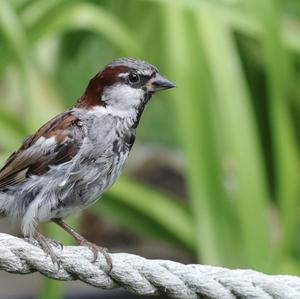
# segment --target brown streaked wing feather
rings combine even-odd
[[[10,156],[3,167],[0,171],[0,190],[12,186],[25,180],[31,175],[40,175],[48,171],[50,165],[57,165],[68,161],[74,157],[78,152],[82,143],[83,135],[79,119],[74,116],[71,111],[68,111],[59,115],[51,120],[39,129],[36,134],[26,139],[20,148]],[[54,143],[48,145],[34,146],[40,137],[49,138],[54,137]]]

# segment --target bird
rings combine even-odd
[[[88,241],[70,226],[66,223],[64,219],[83,210],[97,201],[105,191],[109,189],[121,174],[125,162],[134,143],[140,119],[146,105],[154,93],[175,87],[174,83],[162,76],[154,65],[142,60],[128,57],[114,60],[97,73],[89,82],[85,91],[72,108],[56,116],[46,123],[31,136],[25,139],[21,147],[11,154],[0,171],[0,215],[12,218],[20,223],[22,233],[25,238],[38,244],[46,254],[50,256],[54,264],[60,262],[50,245],[62,245],[59,241],[48,238],[39,231],[38,224],[42,222],[54,222],[72,236],[78,244],[88,247],[93,253],[95,262],[100,252],[104,255],[110,270],[112,266],[112,260],[106,249]]]

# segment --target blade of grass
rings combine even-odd
[[[221,130],[220,134],[224,135],[224,158],[232,161],[232,173],[237,185],[236,191],[231,195],[238,208],[239,222],[241,226],[242,248],[244,255],[244,265],[263,270],[268,269],[272,256],[266,219],[267,203],[269,196],[258,136],[248,91],[231,29],[222,19],[214,17],[214,12],[208,10],[199,14],[199,29],[214,82],[214,88],[216,92],[216,106],[220,114]]]
[[[42,74],[38,70],[32,57],[30,47],[24,27],[14,9],[11,5],[9,1],[4,0],[0,2],[0,30],[15,59],[18,63],[18,67],[22,91],[24,95],[24,101],[21,106],[23,106],[25,111],[24,116],[25,123],[28,127],[28,131],[30,132],[42,123],[46,119],[60,111],[57,97],[49,83],[44,78]]]
[[[69,1],[55,0],[51,5],[46,1],[42,1],[34,2],[21,13],[22,21],[26,27],[28,38],[32,45],[37,43],[41,39],[55,35],[60,35],[66,32],[83,29],[88,30],[105,37],[110,42],[127,55],[135,56],[139,56],[141,49],[131,33],[121,21],[99,5],[74,1]],[[0,48],[0,71],[2,71],[12,56],[11,52]],[[16,41],[24,44],[24,35],[21,39],[16,39]],[[20,27],[17,33],[21,33]],[[23,48],[17,47],[16,50]]]
[[[33,42],[41,38],[53,35],[59,35],[68,31],[82,29],[90,30],[105,37],[109,41],[124,52],[134,56],[139,53],[140,49],[132,35],[126,27],[120,20],[116,18],[109,12],[101,8],[101,6],[89,3],[79,2],[68,2],[63,2],[48,10],[45,9],[45,13],[41,17],[32,24],[31,18],[26,18],[30,38]]]
[[[25,25],[30,25],[34,24],[39,21],[52,10],[56,8],[58,6],[64,4],[62,3],[70,2],[70,0],[55,0],[49,1],[39,0],[35,0],[30,3],[30,5],[27,5],[21,12],[21,17],[24,22]]]
[[[255,38],[261,31],[259,24],[255,20],[252,15],[247,13],[247,11],[240,9],[236,9],[230,6],[212,1],[208,0],[199,1],[195,0],[138,0],[145,2],[162,3],[164,4],[169,3],[169,4],[194,11],[199,9],[203,10],[213,8],[217,17],[226,18],[235,31]],[[49,4],[45,1],[40,1],[36,4],[34,3],[26,9],[24,11],[24,19],[30,28],[37,28],[38,26],[37,21],[44,18],[43,13],[48,13],[48,9],[55,7],[57,5],[67,5],[64,3],[59,3],[63,0],[57,0],[53,3]],[[300,51],[299,31],[298,26],[295,26],[296,21],[285,17],[283,18],[284,32],[284,40],[287,46],[291,49],[298,52]],[[9,60],[9,54],[8,56],[0,50],[0,72]]]
[[[275,1],[265,0],[263,1],[255,0],[248,6],[252,6],[253,11],[261,25],[262,29],[261,40],[265,62],[267,80],[269,95],[269,104],[271,115],[271,130],[275,151],[276,183],[276,197],[279,202],[281,217],[283,228],[282,251],[284,257],[292,248],[293,240],[297,228],[296,224],[300,206],[299,195],[300,188],[299,181],[299,166],[298,168],[299,156],[296,140],[291,121],[289,109],[289,95],[292,80],[291,67],[291,57],[283,43],[282,36],[283,35],[279,10],[279,4]]]
[[[0,146],[1,150],[10,151],[14,150],[19,144],[20,142],[24,137],[24,130],[22,126],[22,123],[17,120],[15,116],[11,116],[12,112],[10,112],[4,107],[0,107]]]
[[[136,208],[135,204],[129,203],[125,200],[120,200],[120,197],[112,196],[112,194],[108,193],[96,204],[91,208],[91,212],[95,213],[99,216],[105,218],[113,218],[116,223],[120,223],[123,227],[127,228],[134,233],[135,233],[143,238],[146,236],[151,236],[154,238],[162,240],[183,247],[187,249],[191,252],[195,252],[195,247],[191,247],[194,243],[190,242],[189,244],[181,239],[183,238],[178,239],[177,235],[171,230],[164,225],[160,222],[156,220],[156,217],[153,217],[153,213],[148,211],[147,209],[140,208]]]
[[[240,6],[234,7],[230,4],[222,3],[216,1],[206,0],[199,1],[197,0],[137,0],[135,1],[150,2],[161,4],[168,4],[172,6],[177,6],[180,8],[186,9],[194,11],[197,10],[202,11],[209,10],[213,10],[216,18],[220,18],[226,21],[236,32],[255,38],[264,31],[263,29],[257,21],[254,15]],[[283,31],[282,40],[289,49],[300,53],[299,23],[296,19],[292,19],[283,15],[282,20]],[[252,2],[247,0],[248,4]]]
[[[12,111],[10,111],[5,107],[0,107],[0,121],[2,121],[11,127],[15,132],[19,132],[19,134],[23,134],[25,133],[22,122],[14,115],[13,115]]]
[[[238,261],[238,253],[235,257],[235,262],[232,256],[232,246],[234,237],[230,228],[229,214],[231,213],[224,196],[220,174],[220,164],[214,138],[214,131],[212,125],[212,108],[210,104],[211,96],[207,82],[207,74],[201,50],[189,37],[191,28],[189,24],[192,15],[185,15],[178,7],[167,6],[163,12],[165,49],[167,58],[166,65],[171,78],[179,85],[173,96],[174,100],[173,106],[178,118],[177,128],[187,160],[187,168],[188,186],[191,199],[191,207],[195,228],[198,256],[201,262],[216,264],[232,265]]]
[[[48,278],[44,277],[41,283],[41,288],[38,297],[40,299],[50,299],[48,298],[57,299],[64,298],[64,291],[66,282],[58,281]]]
[[[192,223],[190,219],[190,216],[186,208],[175,199],[162,193],[137,183],[129,179],[121,178],[118,181],[109,192],[109,195],[113,196],[118,202],[125,204],[142,213],[157,223],[177,239],[181,241],[188,248],[194,248],[194,233]]]
[[[3,150],[7,151],[11,151],[18,147],[20,143],[20,142],[24,136],[21,135],[19,131],[14,130],[10,125],[9,123],[4,122],[0,120],[0,149]]]

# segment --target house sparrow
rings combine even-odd
[[[175,87],[175,84],[160,75],[158,69],[145,61],[131,58],[123,58],[113,61],[91,79],[84,93],[73,108],[58,115],[44,125],[33,135],[25,140],[21,147],[10,156],[0,171],[0,214],[21,221],[22,234],[30,240],[36,240],[44,251],[51,257],[54,264],[59,262],[51,247],[51,242],[60,243],[43,236],[37,229],[38,222],[53,221],[74,237],[80,245],[84,245],[91,249],[96,260],[98,252],[102,252],[111,270],[112,264],[111,259],[105,249],[89,242],[62,220],[66,217],[84,209],[95,202],[119,177],[135,139],[136,129],[145,106],[153,94],[158,91]]]

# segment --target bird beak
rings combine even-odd
[[[176,87],[176,85],[172,82],[166,78],[162,76],[158,73],[156,73],[146,84],[148,91],[152,92],[156,92],[159,91]]]

